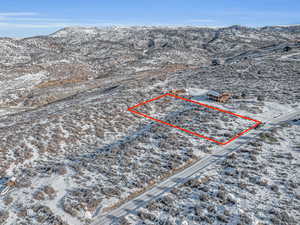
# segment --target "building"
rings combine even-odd
[[[169,93],[177,95],[180,94],[185,94],[186,92],[186,90],[184,89],[181,89],[177,90],[173,90],[169,91]]]
[[[220,93],[216,91],[211,90],[211,91],[208,92],[207,95],[209,99],[215,101],[223,103],[228,101],[231,96],[231,94],[227,93]]]

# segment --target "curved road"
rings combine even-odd
[[[297,118],[300,114],[300,110],[297,110],[284,115],[279,117],[277,116],[268,121],[263,128],[257,130],[253,129],[236,140],[224,146],[217,146],[213,149],[211,154],[203,158],[184,170],[173,175],[168,178],[145,192],[108,213],[99,215],[94,218],[92,225],[105,225],[114,224],[113,221],[118,217],[136,213],[137,209],[138,209],[146,205],[148,201],[154,200],[158,198],[163,194],[170,191],[174,187],[184,183],[189,180],[192,176],[200,171],[204,173],[206,172],[209,166],[213,164],[222,159],[232,152],[236,151],[242,146],[248,143],[255,137],[261,133],[266,131],[273,127],[279,123]]]

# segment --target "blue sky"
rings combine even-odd
[[[142,25],[205,26],[225,26],[236,25],[255,26],[300,24],[300,0],[211,0],[207,1],[195,0],[159,0],[151,0],[147,1],[141,0],[121,0],[117,1],[111,0],[107,1],[85,0],[15,0],[8,1],[1,2],[0,8],[0,36],[17,37],[21,37],[48,34],[67,26],[100,26],[119,25],[123,26]]]

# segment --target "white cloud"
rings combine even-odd
[[[99,20],[97,21],[92,20],[76,21],[70,19],[54,18],[41,17],[41,14],[34,12],[0,12],[0,29],[3,28],[10,28],[14,29],[21,28],[59,28],[71,26],[105,26],[110,25],[107,21],[103,21]]]
[[[59,27],[70,26],[69,24],[59,23],[55,23],[39,24],[29,24],[13,23],[6,23],[0,22],[0,29],[1,27],[4,28],[52,28]]]
[[[52,22],[57,21],[55,22],[60,21],[58,22],[65,21],[71,21],[68,19],[62,19],[48,18],[32,17],[1,17],[0,15],[0,21],[28,21],[45,22]]]
[[[27,16],[35,16],[39,15],[38,13],[34,12],[4,12],[6,13],[0,12],[0,17],[12,17]]]
[[[108,26],[112,24],[107,23],[68,23],[44,23],[34,24],[16,23],[6,23],[0,22],[0,29],[3,28],[60,28],[74,26],[90,26],[88,27],[95,26]]]

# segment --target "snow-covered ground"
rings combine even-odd
[[[176,89],[187,89],[188,95],[194,100],[265,122],[279,115],[299,108],[299,64],[287,56],[299,52],[299,46],[291,41],[298,35],[294,28],[280,28],[251,29],[236,26],[222,29],[186,28],[70,28],[64,29],[50,36],[21,39],[0,39],[0,103],[0,190],[15,176],[17,180],[15,186],[8,192],[0,197],[0,223],[11,225],[16,224],[90,224],[93,217],[109,211],[185,166],[209,154],[215,144],[168,126],[157,123],[127,111],[129,107]],[[298,202],[285,202],[293,193],[281,194],[284,198],[279,201],[271,188],[281,170],[292,173],[297,164],[268,154],[276,154],[288,148],[294,158],[298,157],[288,139],[298,140],[298,130],[294,126],[279,131],[284,140],[275,134],[266,134],[261,137],[264,141],[261,152],[255,144],[249,149],[263,153],[253,155],[241,149],[239,161],[226,165],[219,164],[209,175],[211,182],[200,187],[216,191],[221,185],[237,193],[225,194],[225,200],[232,197],[238,202],[243,194],[256,200],[270,195],[270,201],[286,206],[297,220],[298,216],[289,205],[298,207]],[[229,121],[223,115],[204,110],[200,112],[188,104],[150,105],[144,110],[160,119],[194,130],[203,129],[208,135],[233,135],[246,125],[240,120]],[[178,219],[175,207],[169,212],[175,220],[190,222],[194,209],[186,207],[202,203],[197,201],[203,193],[203,201],[211,198],[213,207],[203,204],[204,220],[208,223],[217,216],[226,212],[214,192],[207,195],[188,185],[178,188],[183,190],[183,196],[175,194],[173,205],[183,209]],[[247,171],[254,177],[253,172],[261,172],[255,166],[268,165],[266,174],[258,175],[269,181],[267,186],[258,185],[245,175],[249,185],[242,190],[230,185],[232,173]],[[208,90],[233,93],[233,97],[226,105],[207,100],[206,94]],[[249,212],[245,212],[245,224],[249,224],[247,218],[260,221],[251,202],[246,201]],[[236,210],[239,203],[228,206],[229,218],[235,221],[241,219]],[[155,216],[170,217],[166,211],[160,209],[155,212]],[[134,218],[134,223],[138,223],[147,219]],[[249,194],[253,187],[258,195]],[[284,55],[286,60],[277,60]],[[286,51],[286,45],[293,49]]]
[[[125,218],[120,218],[120,220],[126,220],[132,224],[157,224],[161,223],[172,224],[268,224],[276,224],[297,225],[300,218],[299,208],[300,204],[300,179],[299,172],[300,154],[299,150],[300,138],[300,121],[297,122],[287,123],[273,129],[267,134],[271,134],[272,140],[265,139],[264,136],[235,153],[231,155],[224,161],[210,168],[209,172],[205,174],[198,174],[183,185],[175,188],[158,199],[148,203],[146,207],[138,211],[136,215],[129,215]]]

